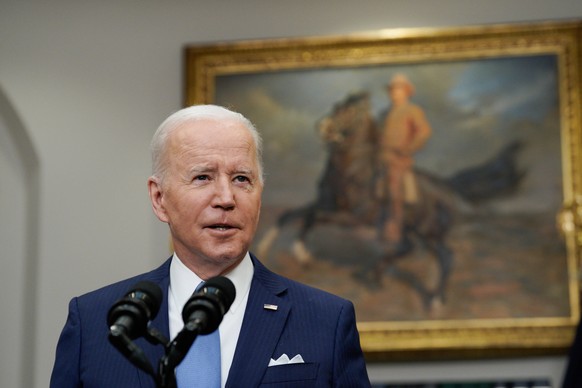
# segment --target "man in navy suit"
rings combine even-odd
[[[72,299],[67,320],[58,343],[50,388],[89,387],[112,388],[155,387],[154,379],[128,361],[108,341],[108,309],[139,281],[146,280],[158,284],[163,292],[160,312],[150,324],[171,339],[184,327],[181,316],[182,307],[200,282],[219,275],[228,277],[236,287],[236,297],[220,326],[220,387],[370,387],[357,330],[353,303],[280,276],[266,269],[249,250],[259,220],[263,179],[260,135],[252,124],[242,115],[218,106],[202,105],[187,108],[173,114],[160,125],[152,141],[153,174],[148,181],[148,189],[154,214],[170,228],[174,251],[173,256],[157,269]],[[153,364],[164,355],[164,348],[140,338],[135,341]]]
[[[570,347],[565,372],[562,383],[562,388],[578,388],[582,387],[582,322],[579,322],[576,331],[574,339]]]

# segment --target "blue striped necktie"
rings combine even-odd
[[[198,335],[184,359],[176,368],[176,380],[179,388],[220,388],[221,384],[221,368],[220,345],[220,337],[219,330],[217,329],[213,332],[206,335]],[[195,292],[204,284],[202,282],[197,288]]]

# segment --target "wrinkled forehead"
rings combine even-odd
[[[232,163],[243,164],[248,168],[257,169],[260,174],[260,168],[256,148],[253,137],[249,129],[237,121],[211,120],[195,120],[183,124],[175,128],[168,140],[165,156],[167,163],[172,164],[197,160],[200,161],[206,158],[219,158],[223,160],[228,160]]]
[[[218,145],[222,144],[227,145],[237,145],[241,147],[250,147],[255,148],[253,137],[250,130],[243,124],[236,120],[230,120],[210,118],[199,118],[188,120],[176,126],[170,134],[168,141],[174,145],[182,145],[186,144],[193,145]]]

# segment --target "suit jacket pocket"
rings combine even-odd
[[[279,365],[268,367],[263,379],[262,384],[267,384],[288,383],[305,381],[303,382],[316,381],[319,365],[318,363],[302,363],[298,364]]]

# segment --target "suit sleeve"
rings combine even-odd
[[[353,303],[347,302],[342,309],[338,321],[338,326],[336,331],[334,359],[334,387],[370,387],[370,383],[367,372],[365,361],[361,347],[359,338],[359,334],[357,330],[355,313]]]
[[[578,324],[574,341],[569,351],[567,365],[562,384],[562,388],[580,388],[582,381],[582,374],[581,370],[582,366],[582,324]]]
[[[77,302],[77,298],[73,298],[69,304],[69,310],[67,320],[59,338],[56,350],[56,355],[50,383],[50,388],[82,388],[79,373],[79,368],[81,337],[80,322]]]

